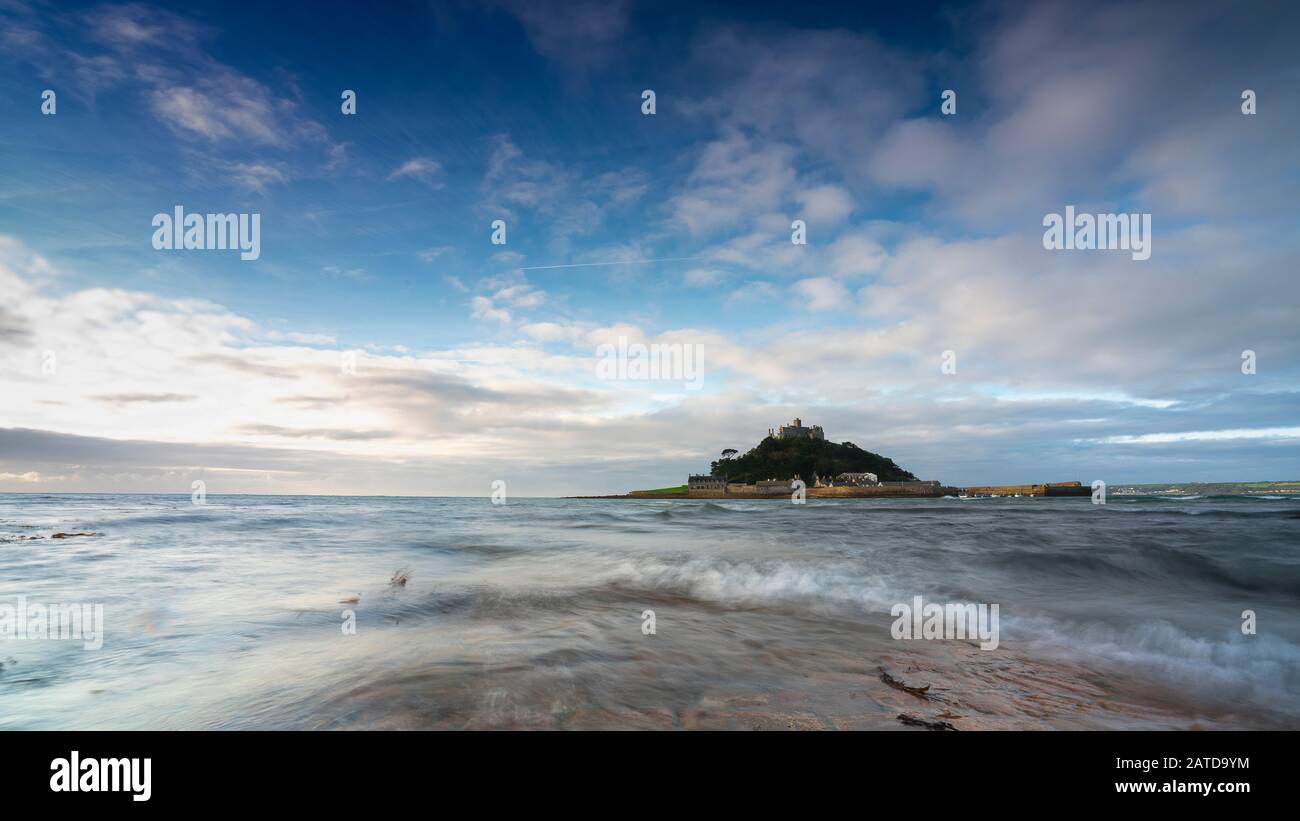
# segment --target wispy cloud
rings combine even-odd
[[[1274,427],[1270,428],[1151,433],[1135,435],[1119,435],[1107,437],[1097,441],[1106,444],[1164,444],[1184,442],[1212,442],[1246,440],[1287,440],[1300,438],[1300,427]]]
[[[520,19],[533,46],[539,54],[557,61],[569,70],[583,70],[593,68],[611,57],[629,25],[630,0],[496,0]]]
[[[441,165],[434,159],[427,157],[414,157],[404,162],[388,174],[387,179],[390,181],[405,178],[414,179],[436,188],[443,187],[440,179],[442,172]]]

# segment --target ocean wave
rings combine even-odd
[[[596,529],[611,527],[627,532],[650,532],[665,524],[708,524],[715,525],[730,521],[744,526],[755,517],[785,512],[784,508],[776,505],[720,503],[714,502],[692,503],[673,502],[651,507],[638,506],[626,508],[619,512],[583,510],[576,516],[567,516],[564,526],[581,529]]]
[[[605,582],[626,589],[646,590],[709,602],[744,605],[796,602],[848,605],[863,609],[887,608],[899,600],[883,577],[867,576],[846,564],[839,567],[822,563],[814,565],[780,561],[739,561],[720,559],[694,559],[677,562],[648,558],[623,563],[606,575]]]
[[[1060,622],[1049,619],[1028,620],[1004,621],[1003,636],[1021,633],[1044,649],[1058,655],[1101,657],[1132,669],[1229,702],[1253,701],[1291,715],[1300,715],[1300,647],[1274,635],[1245,636],[1231,629],[1220,638],[1198,637],[1165,620],[1148,620],[1123,628],[1095,623]]]
[[[249,521],[246,517],[230,514],[218,508],[211,508],[196,505],[167,512],[155,512],[117,517],[104,517],[98,521],[121,527],[164,525],[209,524],[222,519],[236,520],[243,524]]]
[[[1130,534],[1124,547],[1098,545],[1095,549],[1045,550],[1040,546],[1029,548],[1009,547],[987,552],[983,559],[1006,574],[1051,579],[1068,578],[1087,583],[1101,583],[1121,580],[1157,584],[1195,585],[1201,588],[1225,588],[1240,592],[1285,595],[1300,603],[1300,565],[1284,554],[1272,555],[1265,551],[1214,557],[1198,550],[1181,547],[1175,548],[1155,540],[1165,534],[1152,532]]]
[[[1100,622],[1072,621],[1046,615],[1016,617],[1018,608],[1002,605],[1002,639],[1038,642],[1065,656],[1103,657],[1138,672],[1183,685],[1194,683],[1198,690],[1222,699],[1249,698],[1263,704],[1287,700],[1292,711],[1300,713],[1300,647],[1276,636],[1244,636],[1227,633],[1225,638],[1196,636],[1169,622],[1153,618],[1122,629]],[[924,592],[930,601],[980,601],[979,594],[945,597],[942,586],[913,584],[885,575],[867,576],[852,568],[782,562],[742,562],[699,559],[676,563],[646,560],[628,563],[610,580],[618,586],[737,607],[772,606],[847,607],[859,613],[883,617],[898,602],[910,602],[912,596]],[[1082,567],[1093,569],[1099,563],[1095,557],[1080,557]],[[1252,583],[1233,581],[1244,586],[1268,587],[1257,579]]]
[[[1184,509],[1171,509],[1135,508],[1108,503],[1107,507],[1112,507],[1129,515],[1186,516],[1231,519],[1250,519],[1255,520],[1268,518],[1293,519],[1300,517],[1300,510],[1281,507],[1270,509],[1263,509],[1256,507],[1229,509],[1210,507],[1191,507]]]
[[[1178,511],[1184,515],[1229,519],[1237,518],[1254,519],[1270,518],[1287,519],[1295,519],[1300,518],[1300,510],[1220,510],[1208,509],[1206,510],[1196,510]]]

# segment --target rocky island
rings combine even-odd
[[[685,485],[649,490],[632,491],[622,498],[787,498],[801,487],[807,497],[819,498],[932,497],[955,496],[1088,496],[1092,490],[1078,481],[997,486],[963,487],[948,486],[937,480],[921,480],[885,456],[862,449],[851,442],[836,443],[826,440],[822,426],[805,426],[798,417],[790,423],[770,430],[759,444],[741,456],[735,449],[723,450],[719,459],[711,463],[709,474],[690,475]]]

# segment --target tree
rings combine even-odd
[[[721,453],[721,457],[724,459],[730,459],[738,454],[738,450],[730,448],[724,449]]]

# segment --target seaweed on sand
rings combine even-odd
[[[897,719],[905,725],[910,726],[922,727],[928,730],[943,731],[957,731],[956,727],[949,723],[944,721],[929,721],[904,713],[898,715]]]
[[[911,686],[891,676],[883,666],[878,668],[881,681],[891,687],[906,692],[924,700],[928,700],[931,698],[928,693],[931,685],[917,686]]]

